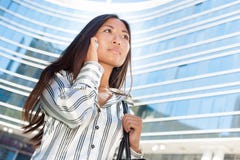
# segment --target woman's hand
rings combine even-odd
[[[139,117],[129,114],[125,114],[123,117],[122,122],[124,130],[129,133],[129,136],[130,146],[135,152],[140,153],[141,153],[140,144],[140,138],[142,130],[142,119]]]
[[[89,48],[88,49],[87,56],[85,61],[98,61],[97,48],[98,50],[98,42],[96,37],[92,37],[90,40]]]

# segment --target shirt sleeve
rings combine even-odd
[[[130,147],[131,159],[135,160],[134,159],[138,160],[137,159],[139,160],[142,159],[144,160],[144,154],[142,153],[138,153],[136,152],[131,148]],[[114,160],[116,160],[118,155],[119,147],[116,149],[113,159]],[[121,157],[126,158],[126,154],[125,149],[124,147],[123,156]]]
[[[130,149],[131,155],[131,159],[143,159],[144,158],[144,154],[143,153],[139,153],[135,152],[131,147]]]
[[[69,126],[69,127],[74,128],[80,125],[87,124],[94,118],[97,112],[98,107],[97,96],[97,92],[103,72],[102,66],[96,62],[92,61],[89,61],[85,63],[76,79],[73,84],[69,80],[66,74],[57,73],[49,85],[48,84],[43,92],[41,99],[44,104],[43,108],[46,113],[51,116],[61,121]]]

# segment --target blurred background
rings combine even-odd
[[[34,149],[28,142],[29,135],[23,135],[21,127],[25,123],[21,119],[21,113],[24,102],[36,83],[42,70],[51,62],[57,58],[89,20],[102,13],[115,13],[130,23],[132,31],[133,77],[133,84],[132,95],[136,104],[132,108],[136,115],[142,117],[144,126],[141,140],[143,151],[147,160],[240,160],[240,18],[240,0],[99,0],[0,0],[0,131],[0,160],[29,160]]]

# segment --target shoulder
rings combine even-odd
[[[60,71],[55,73],[54,77],[53,78],[50,83],[52,85],[56,84],[60,86],[65,86],[65,85],[69,86],[67,85],[72,85],[72,82],[73,78],[72,74],[67,71],[63,70]]]
[[[60,71],[56,73],[55,72],[55,77],[58,78],[66,80],[70,82],[73,81],[73,74],[67,71],[63,70]]]

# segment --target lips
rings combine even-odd
[[[115,54],[120,54],[121,53],[119,48],[112,48],[110,49],[109,50],[109,51]]]

